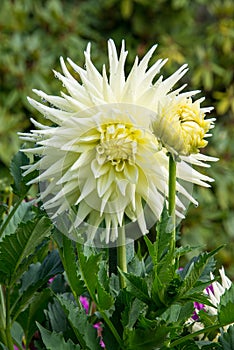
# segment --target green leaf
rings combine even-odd
[[[81,280],[78,266],[77,259],[75,253],[73,241],[67,237],[68,236],[63,235],[63,244],[62,248],[63,262],[67,277],[71,288],[75,296],[75,297],[79,296],[83,293],[85,289],[83,281]]]
[[[99,342],[98,341],[96,331],[93,326],[93,325],[88,322],[88,317],[85,312],[84,308],[79,309],[74,303],[73,301],[67,299],[63,296],[57,296],[58,299],[64,311],[73,330],[76,335],[79,342],[84,349],[96,350],[100,350]]]
[[[233,325],[228,328],[227,332],[223,333],[219,338],[219,343],[221,343],[222,347],[223,350],[233,350],[234,348],[234,325]]]
[[[34,214],[33,213],[31,210],[33,203],[33,201],[29,201],[31,202],[21,202],[21,203],[10,220],[4,231],[4,235],[7,235],[15,232],[19,224],[26,221],[33,219]],[[11,211],[13,208],[12,206]],[[7,216],[5,219],[6,220]]]
[[[7,347],[2,343],[0,341],[0,350],[9,350],[8,347]]]
[[[70,339],[66,342],[64,339],[62,334],[51,332],[47,330],[38,323],[37,324],[37,325],[40,331],[42,338],[43,342],[45,345],[47,350],[79,350],[81,349],[79,345],[75,345]]]
[[[32,338],[32,337],[37,329],[36,322],[42,322],[45,318],[44,310],[45,310],[51,297],[51,292],[49,288],[47,288],[42,291],[38,293],[35,293],[32,302],[30,303],[29,312],[27,316],[27,321],[25,330],[25,334],[26,348],[28,348],[30,342]]]
[[[85,255],[84,255],[80,245],[78,243],[77,247],[79,258],[80,266],[83,278],[87,287],[88,287],[91,293],[94,294],[96,290],[96,287],[98,282],[98,278],[99,266],[102,256],[102,254],[90,255],[88,259]]]
[[[183,282],[179,291],[179,295],[184,297],[188,294],[191,293],[190,294],[196,291],[196,287],[198,287],[197,282],[201,280],[202,281],[204,280],[208,282],[206,277],[207,271],[207,266],[213,266],[213,264],[209,265],[209,260],[222,248],[220,247],[209,253],[205,252],[200,254],[199,256],[192,259],[181,272],[180,274],[181,278],[182,276]],[[199,287],[203,286],[199,283]]]
[[[24,153],[19,151],[13,158],[11,163],[10,166],[10,170],[12,177],[13,175],[14,183],[12,187],[15,194],[21,197],[25,195],[28,191],[29,187],[26,184],[29,180],[28,176],[24,177],[23,176],[23,171],[21,167],[29,164],[29,159]]]
[[[189,319],[189,318],[192,314],[194,310],[193,302],[187,302],[185,305],[173,304],[169,307],[167,309],[160,317],[168,323],[180,323],[185,321]]]
[[[29,222],[20,224],[17,229],[14,233],[5,237],[0,244],[0,271],[6,276],[2,282],[9,285],[19,278],[18,271],[20,265],[22,266],[24,271],[27,269],[27,259],[35,250],[38,246],[44,239],[50,235],[50,229],[51,225],[50,220],[45,217],[41,217]],[[4,276],[0,276],[0,278]]]
[[[54,298],[52,302],[48,304],[48,310],[45,311],[45,313],[51,325],[53,331],[57,332],[55,333],[63,332],[64,336],[67,332],[69,327],[68,326],[68,321],[65,313],[64,312],[63,308],[62,308],[60,303],[57,298]]]
[[[147,237],[145,237],[145,241],[147,245],[149,253],[152,259],[153,263],[153,270],[154,272],[152,290],[152,297],[154,301],[159,308],[163,304],[167,304],[169,296],[165,295],[165,291],[172,280],[174,276],[176,268],[174,253],[171,243],[173,239],[173,234],[171,222],[171,218],[168,214],[166,207],[164,207],[161,218],[157,225],[156,230],[157,231],[156,242],[151,243]]]
[[[220,299],[220,303],[218,305],[218,318],[222,326],[228,325],[232,323],[234,323],[234,284],[232,284],[230,288],[227,290],[225,292],[221,297]]]
[[[99,310],[107,310],[111,309],[114,304],[114,300],[112,296],[104,289],[100,283],[98,283],[97,286],[97,301],[99,308]]]
[[[142,302],[142,301],[138,299],[134,299],[130,308],[130,309],[127,310],[128,322],[126,326],[128,328],[132,330],[139,317],[146,309],[146,304]]]
[[[22,347],[22,342],[24,334],[24,331],[20,324],[18,322],[14,322],[11,328],[11,334],[15,344],[19,345],[18,346]]]
[[[165,340],[167,336],[170,332],[172,328],[171,327],[167,327],[166,324],[157,324],[157,321],[153,321],[151,325],[144,328],[139,328],[131,330],[125,328],[125,332],[124,336],[126,340],[128,350],[150,350],[159,348],[163,345]]]
[[[124,277],[126,279],[127,291],[130,293],[135,297],[147,304],[149,304],[151,303],[151,299],[149,295],[148,288],[146,281],[144,277],[137,276],[133,274],[130,274],[124,273],[120,271],[120,272]]]
[[[24,293],[30,286],[34,286],[34,289],[37,289],[44,285],[50,278],[55,276],[55,275],[63,273],[64,269],[59,256],[58,252],[55,248],[53,251],[49,252],[49,253],[41,264],[38,262],[35,264],[31,264],[28,271],[26,271],[22,277],[22,284],[20,289],[20,293]]]

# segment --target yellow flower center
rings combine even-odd
[[[97,159],[99,164],[103,164],[109,162],[114,166],[116,171],[119,172],[123,171],[126,161],[131,165],[135,163],[135,157],[137,150],[137,146],[139,139],[142,135],[141,130],[135,128],[129,124],[123,124],[117,123],[113,124],[104,125],[99,128],[100,136],[100,143],[96,147],[97,155]]]

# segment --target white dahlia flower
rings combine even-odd
[[[80,83],[75,79],[68,70],[62,58],[61,63],[63,75],[55,71],[55,76],[61,80],[68,93],[61,92],[61,97],[48,95],[41,91],[33,91],[44,100],[44,104],[29,98],[29,102],[48,119],[52,122],[53,126],[46,126],[32,120],[37,129],[21,135],[22,139],[33,142],[37,146],[22,151],[39,155],[40,159],[36,163],[25,168],[25,175],[38,168],[41,174],[30,183],[39,182],[41,186],[40,198],[43,202],[46,210],[56,220],[67,214],[72,225],[69,230],[75,240],[83,229],[89,242],[97,239],[107,244],[117,241],[119,227],[132,222],[137,223],[129,234],[134,237],[137,226],[141,234],[147,233],[150,226],[159,218],[168,193],[168,158],[166,148],[162,147],[151,129],[152,123],[156,118],[161,100],[165,100],[166,96],[175,95],[180,92],[170,92],[173,86],[186,72],[187,68],[183,66],[167,79],[160,78],[154,83],[155,76],[166,61],[160,59],[148,69],[148,63],[156,47],[152,47],[139,63],[138,56],[127,78],[124,69],[127,54],[123,42],[119,58],[113,40],[108,41],[109,64],[109,76],[104,68],[100,74],[91,61],[89,44],[85,53],[85,69],[81,68],[68,59],[69,64],[80,75]],[[181,161],[177,165],[177,178],[207,187],[212,179],[194,170],[190,164],[201,166],[208,166],[204,161],[213,161],[217,159],[199,154],[181,157]],[[195,199],[177,181],[177,192],[195,204]],[[185,208],[178,197],[176,203],[176,214],[182,217]]]

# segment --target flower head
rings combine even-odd
[[[204,138],[211,135],[206,133],[213,127],[213,119],[205,120],[205,113],[209,112],[212,108],[201,108],[200,103],[204,100],[202,99],[193,102],[191,97],[186,94],[176,95],[172,93],[166,96],[159,105],[158,114],[153,122],[152,126],[155,134],[165,147],[173,154],[177,156],[186,156],[198,153],[200,148],[204,148],[208,142]]]
[[[153,133],[151,127],[158,113],[160,103],[171,95],[170,89],[186,72],[186,66],[182,67],[170,77],[164,80],[160,78],[153,84],[153,79],[167,60],[159,60],[148,69],[148,62],[155,49],[155,46],[139,61],[137,56],[128,77],[125,77],[124,67],[127,54],[123,42],[119,58],[113,40],[108,41],[109,64],[109,78],[103,65],[102,74],[97,71],[91,60],[89,44],[85,53],[85,70],[68,59],[71,66],[80,75],[81,83],[74,79],[61,57],[63,75],[55,71],[55,74],[62,82],[68,93],[61,92],[62,97],[48,95],[41,91],[33,90],[37,95],[43,98],[44,104],[29,98],[29,102],[48,119],[52,122],[53,126],[46,126],[32,120],[37,129],[27,134],[21,134],[22,138],[33,142],[38,147],[25,150],[27,152],[40,155],[40,159],[37,163],[25,167],[25,175],[36,169],[40,169],[40,176],[30,182],[40,182],[41,189],[40,199],[44,201],[44,206],[51,217],[57,220],[59,228],[64,224],[70,227],[69,231],[73,238],[85,237],[86,241],[91,242],[97,239],[108,244],[117,240],[119,227],[127,223],[137,222],[130,234],[131,238],[137,238],[137,234],[146,234],[150,226],[159,218],[168,193],[168,165],[167,148],[162,148],[158,138]],[[204,161],[216,159],[200,154],[182,157],[177,167],[177,178],[192,183],[208,186],[207,182],[213,180],[203,175],[193,169],[190,165],[207,166]],[[192,196],[177,181],[177,193],[181,194],[190,201],[196,203]],[[176,203],[176,215],[183,217],[182,211],[186,208],[177,196]]]

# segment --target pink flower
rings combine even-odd
[[[82,305],[86,312],[87,315],[89,311],[89,302],[87,297],[81,296],[79,297],[81,298],[79,298]]]
[[[100,337],[100,341],[99,343],[102,348],[105,348],[105,345],[102,338],[102,332],[103,328],[102,327],[102,323],[100,322],[96,323],[92,326],[97,330],[97,336]],[[80,301],[87,314],[89,313],[89,301],[87,297],[81,296],[79,297]]]
[[[102,332],[103,328],[102,327],[102,323],[100,322],[97,323],[92,326],[96,329],[97,329],[97,334],[99,338],[100,336],[100,343],[99,343],[102,348],[105,348],[105,345],[102,338]]]

